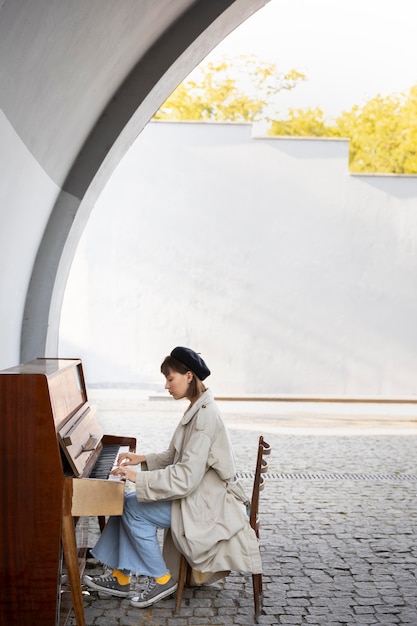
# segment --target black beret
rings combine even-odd
[[[176,347],[171,352],[170,356],[174,358],[183,364],[196,374],[197,377],[201,380],[205,380],[211,373],[209,369],[204,361],[198,353],[189,348],[183,347]]]

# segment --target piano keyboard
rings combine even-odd
[[[97,461],[90,474],[90,478],[110,480],[121,480],[118,476],[111,475],[111,471],[117,466],[117,459],[120,453],[129,452],[129,446],[106,445],[103,449]]]

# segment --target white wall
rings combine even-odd
[[[0,135],[1,139],[0,160],[0,219],[2,225],[0,229],[0,334],[1,338],[0,369],[19,364],[21,331],[26,294],[34,262],[45,227],[59,190],[42,168],[24,144],[0,109]]]
[[[415,327],[417,300],[417,177],[353,176],[348,173],[348,145],[346,141],[279,138],[251,139],[251,126],[188,123],[152,123],[147,126],[107,186],[95,208],[77,254],[67,288],[61,323],[60,355],[83,357],[88,384],[109,383],[160,385],[159,364],[174,345],[188,345],[201,352],[213,371],[210,384],[217,394],[284,393],[367,395],[411,395],[417,393],[417,334]]]

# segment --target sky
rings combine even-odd
[[[417,55],[415,45],[415,28],[417,8],[416,0],[308,0],[272,0],[228,36],[205,60],[215,59],[224,55],[255,54],[262,60],[276,63],[280,72],[294,68],[305,74],[307,79],[290,92],[280,93],[279,111],[284,113],[290,108],[320,107],[326,116],[333,117],[357,104],[361,105],[377,95],[402,94],[417,82]]]

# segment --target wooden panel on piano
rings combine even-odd
[[[48,398],[47,402],[51,410],[55,423],[61,425],[81,407],[87,402],[87,395],[82,365],[80,359],[63,359],[39,358],[32,361],[2,371],[1,374],[13,374],[21,376],[25,376],[36,375],[45,377],[48,390]]]
[[[119,480],[109,481],[98,479],[75,479],[65,478],[69,483],[68,488],[70,492],[69,496],[70,500],[67,513],[73,517],[88,516],[122,515],[123,510],[125,483]]]
[[[74,476],[78,477],[88,474],[88,468],[92,466],[96,458],[99,454],[102,447],[102,442],[103,432],[97,420],[95,409],[90,406],[87,411],[82,409],[73,415],[58,431],[58,436],[60,444]]]

